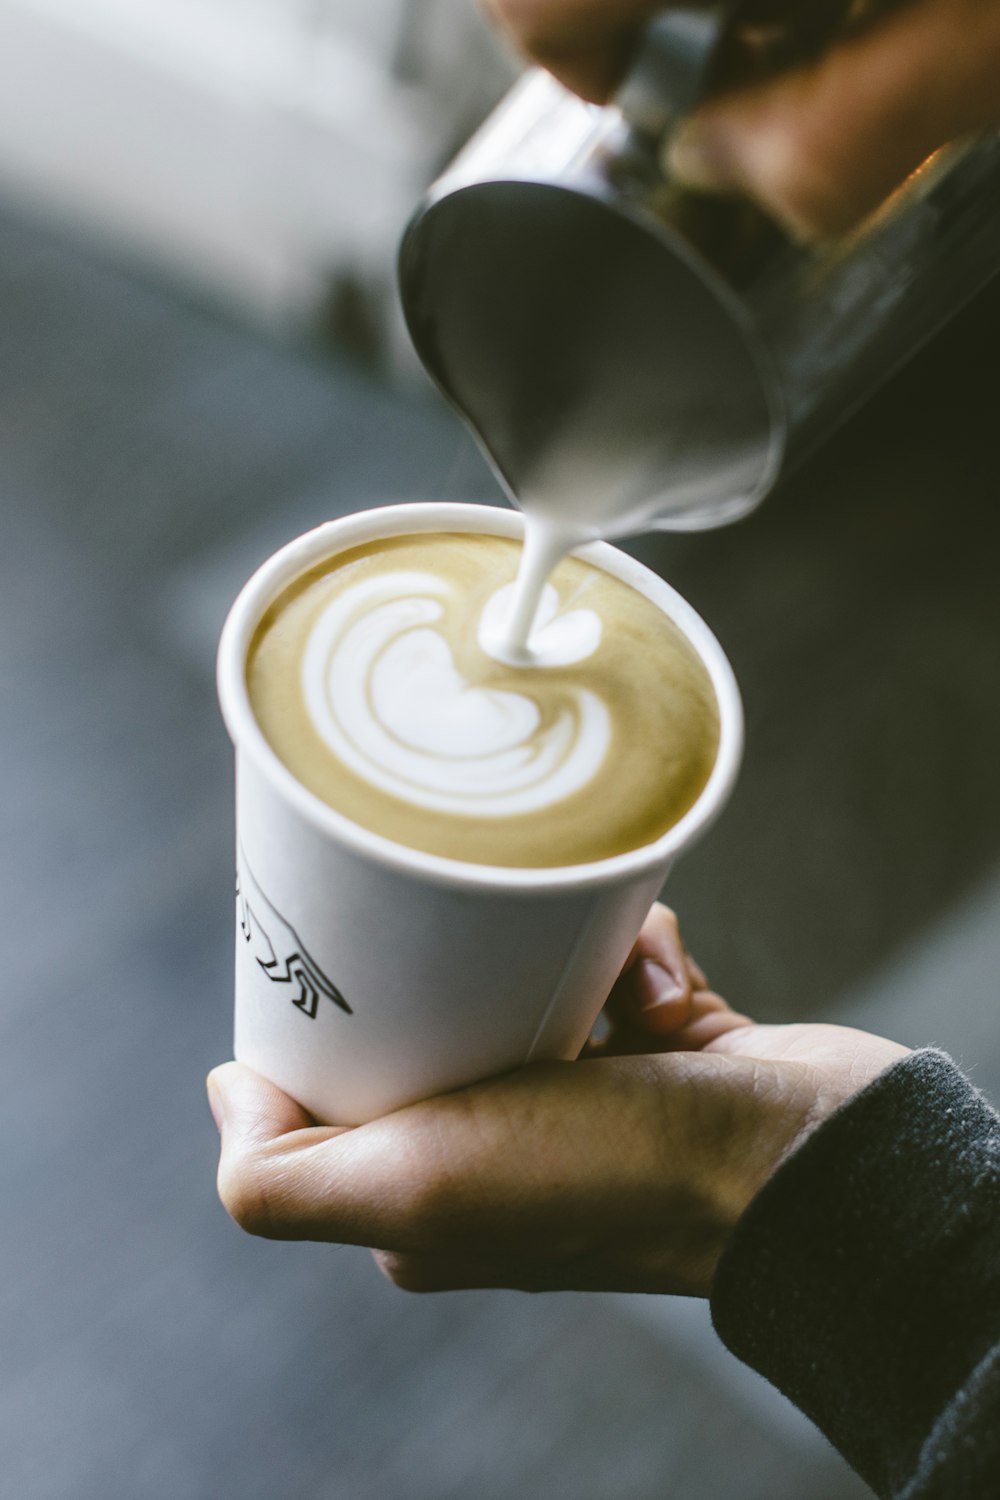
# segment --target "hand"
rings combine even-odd
[[[907,0],[830,50],[819,60],[771,81],[730,93],[699,110],[677,134],[671,152],[672,168],[681,178],[706,191],[742,190],[756,199],[799,237],[839,234],[856,224],[935,149],[957,138],[1000,123],[1000,6],[977,0]],[[484,0],[506,25],[521,50],[587,99],[603,102],[621,81],[641,24],[664,6],[655,0]]]
[[[250,1232],[274,1238],[326,1240],[376,1246],[376,1259],[396,1284],[416,1291],[484,1286],[528,1289],[607,1289],[707,1294],[722,1249],[737,1218],[779,1164],[823,1118],[907,1050],[861,1032],[825,1025],[755,1026],[700,984],[696,965],[687,1000],[672,1001],[675,1027],[659,1034],[660,1052],[530,1065],[502,1078],[407,1108],[359,1128],[320,1127],[283,1092],[240,1064],[228,1063],[209,1075],[209,1096],[223,1136],[218,1190],[232,1217]],[[677,955],[674,920],[655,907],[615,996],[612,1050],[639,1033],[646,971],[635,968],[653,953]]]
[[[750,1025],[749,1019],[733,1010],[710,989],[703,971],[686,949],[674,912],[658,902],[650,911],[605,1006],[599,1027],[606,1034],[592,1040],[582,1055],[587,1058],[668,1050],[695,1050],[721,1037],[726,1031]]]

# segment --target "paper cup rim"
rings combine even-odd
[[[713,633],[689,603],[653,571],[606,542],[589,542],[573,551],[648,597],[683,632],[708,671],[719,707],[720,742],[713,770],[694,804],[671,828],[651,843],[605,859],[578,864],[536,868],[478,864],[425,853],[368,830],[335,810],[304,786],[281,761],[264,736],[250,705],[245,663],[253,634],[268,605],[297,577],[328,558],[374,539],[435,531],[486,534],[521,539],[525,520],[520,512],[491,506],[433,501],[386,505],[329,521],[289,542],[266,560],[248,580],[233,603],[222,630],[217,659],[217,688],[224,721],[236,751],[247,756],[303,819],[330,838],[376,864],[448,886],[560,893],[590,887],[605,888],[664,868],[707,829],[724,806],[738,775],[743,745],[743,710],[733,670]]]

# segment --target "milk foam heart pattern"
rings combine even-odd
[[[434,573],[399,569],[354,583],[325,607],[310,631],[302,668],[303,692],[314,726],[328,749],[361,778],[405,802],[439,812],[501,818],[538,810],[573,794],[591,781],[607,754],[611,733],[608,711],[595,692],[575,688],[571,703],[544,727],[537,704],[526,694],[473,685],[457,670],[450,644],[436,628],[455,585]],[[590,655],[600,641],[600,622],[590,610],[578,610],[559,618],[556,591],[548,589],[532,659],[537,670],[550,660],[562,663]],[[503,612],[509,588],[498,591],[487,604],[480,638]]]

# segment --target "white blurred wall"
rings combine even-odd
[[[474,0],[0,0],[0,195],[73,222],[275,326],[308,326],[336,286],[349,283],[385,322],[390,345],[399,337],[388,309],[396,242],[419,191],[505,88],[515,67],[484,22]]]

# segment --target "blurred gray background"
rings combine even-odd
[[[868,1494],[808,1424],[717,1344],[702,1305],[673,1299],[465,1293],[414,1299],[389,1287],[360,1250],[251,1241],[231,1225],[214,1198],[215,1133],[202,1094],[205,1071],[230,1053],[232,768],[211,685],[215,636],[235,589],[274,546],[325,518],[385,500],[501,498],[470,441],[415,377],[390,296],[394,240],[417,191],[514,72],[469,4],[244,0],[0,0],[0,766],[5,977],[1,1010],[0,1436],[5,1492],[18,1500],[650,1500],[848,1500]],[[746,772],[726,817],[670,880],[692,946],[722,992],[763,1019],[836,1018],[949,1049],[1000,1098],[1000,785],[997,399],[1000,285],[992,287],[755,517],[728,532],[634,544],[709,619],[734,661],[749,713]]]

